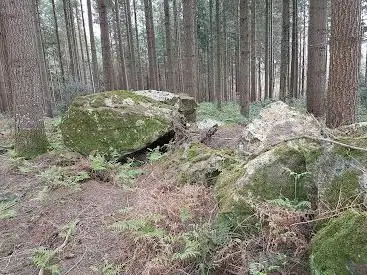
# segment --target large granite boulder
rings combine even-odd
[[[178,114],[174,107],[158,101],[126,91],[112,91],[108,92],[100,93],[77,97],[70,106],[62,120],[61,127],[62,134],[65,145],[72,149],[85,155],[89,154],[94,151],[111,156],[114,155],[123,156],[144,148],[157,140],[161,137],[173,131],[173,120],[178,118]]]
[[[138,91],[133,91],[135,94],[148,97],[154,100],[168,104],[175,107],[178,111],[180,113],[185,117],[188,122],[196,122],[196,111],[198,106],[194,98],[184,94],[176,94],[164,91],[148,90],[140,90]]]
[[[253,120],[244,130],[241,139],[241,143],[244,145],[243,150],[251,154],[256,154],[271,146],[299,137],[305,136],[320,137],[321,135],[321,129],[320,125],[315,118],[307,114],[302,113],[294,108],[290,107],[284,102],[279,101],[269,105],[260,112],[259,117]]]

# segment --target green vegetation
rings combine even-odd
[[[11,218],[15,217],[16,213],[15,207],[17,203],[17,200],[15,199],[7,198],[5,199],[0,199],[0,220],[10,219]]]
[[[58,234],[58,236],[63,238],[63,243],[55,249],[48,249],[44,247],[35,248],[32,257],[32,261],[34,265],[40,269],[39,274],[44,274],[45,271],[49,271],[53,274],[61,274],[61,269],[58,263],[56,258],[63,250],[68,243],[70,238],[76,231],[76,227],[79,222],[78,220],[75,220],[61,228]]]
[[[80,182],[90,178],[89,174],[84,171],[79,171],[74,173],[67,168],[56,166],[52,166],[41,173],[40,176],[44,181],[45,184],[48,188],[53,189],[61,187],[75,188],[76,189],[80,188]]]
[[[337,274],[341,275],[358,274],[362,273],[354,273],[354,269],[358,269],[358,265],[367,264],[367,216],[366,212],[358,212],[354,210],[351,210],[346,212],[339,217],[331,220],[316,234],[312,240],[311,255],[311,267],[313,274]]]

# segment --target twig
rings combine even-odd
[[[67,244],[73,232],[70,228],[67,232],[64,240],[63,243],[54,250],[53,251],[50,256],[49,259],[51,259],[57,254],[63,250]],[[39,272],[38,275],[43,275],[44,273],[45,268],[43,267],[42,267]]]
[[[86,248],[83,254],[79,260],[68,270],[64,273],[64,275],[68,274],[70,272],[75,268],[76,268],[79,263],[81,262],[85,255],[87,251],[87,250]]]
[[[355,146],[346,144],[341,142],[326,138],[316,137],[309,136],[305,135],[297,138],[293,138],[296,139],[305,138],[314,140],[323,141],[336,144],[337,145],[347,148],[360,151],[367,152],[367,149],[365,148]]]

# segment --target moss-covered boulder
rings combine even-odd
[[[64,143],[70,148],[85,155],[89,154],[94,151],[98,151],[103,154],[111,155],[115,154],[122,156],[141,149],[152,143],[173,130],[172,121],[178,115],[172,106],[126,91],[113,91],[77,97],[73,102],[64,116],[60,125]]]
[[[233,150],[214,149],[200,143],[192,143],[184,149],[179,159],[179,163],[177,166],[179,173],[179,182],[185,184],[196,184],[215,185],[218,177],[224,170],[236,163],[242,162],[240,160]]]
[[[284,198],[294,201],[310,201],[315,203],[317,196],[316,186],[312,177],[309,171],[320,155],[320,144],[304,140],[299,140],[281,144],[266,152],[256,157],[245,164],[232,165],[229,169],[220,175],[215,189],[221,212],[227,213],[230,212],[237,213],[241,215],[251,214],[251,203],[255,200],[263,201]]]
[[[346,212],[341,216],[330,221],[313,237],[311,248],[311,266],[312,274],[323,275],[334,275],[367,274],[367,213],[352,210]]]
[[[196,112],[198,105],[194,98],[184,94],[176,94],[164,91],[148,90],[142,90],[140,91],[133,91],[133,93],[151,98],[151,99],[168,104],[175,107],[179,113],[180,113],[185,117],[188,122],[196,122]]]

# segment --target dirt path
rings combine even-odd
[[[34,200],[41,186],[39,179],[33,175],[26,175],[9,170],[9,164],[3,155],[0,160],[2,164],[0,171],[1,176],[0,183],[1,188],[0,196],[17,198],[15,218],[0,220],[0,274],[12,274],[21,275],[38,274],[38,270],[32,263],[31,257],[34,249],[43,246],[49,248],[57,248],[64,240],[57,236],[60,228],[78,219],[75,235],[73,235],[58,259],[64,274],[99,274],[92,271],[91,266],[100,267],[106,261],[113,262],[119,259],[120,255],[124,254],[124,242],[120,236],[108,229],[113,215],[129,204],[130,192],[112,184],[94,181],[84,182],[81,190],[77,191],[70,189],[58,189],[50,193],[45,200],[41,202]]]

